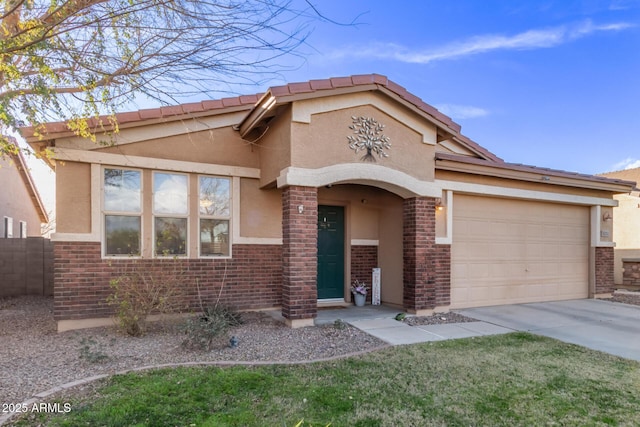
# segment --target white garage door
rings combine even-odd
[[[582,298],[588,297],[589,247],[589,208],[585,207],[550,203],[459,195],[455,195],[454,199],[451,286],[451,308],[458,308]]]

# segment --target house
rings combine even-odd
[[[57,181],[57,233],[53,236],[55,257],[55,315],[60,330],[102,324],[112,313],[104,302],[110,292],[109,281],[136,265],[158,272],[179,267],[186,272],[183,284],[195,308],[199,299],[220,300],[241,309],[279,308],[288,325],[296,327],[312,324],[319,306],[351,302],[349,285],[353,278],[371,283],[371,269],[381,268],[381,302],[418,315],[456,308],[592,297],[613,291],[613,244],[609,221],[602,220],[617,205],[614,195],[631,191],[632,182],[508,163],[462,134],[460,125],[385,77],[373,74],[296,83],[270,88],[267,93],[117,114],[120,132],[100,145],[74,136],[63,123],[49,123],[45,139],[38,139],[29,127],[22,132],[34,149],[53,148]]]
[[[0,191],[0,238],[21,238],[41,236],[41,229],[43,224],[49,221],[47,213],[27,166],[22,152],[18,150],[16,154],[9,154],[4,158],[0,157],[0,183],[2,183],[2,191]]]
[[[42,225],[49,222],[48,216],[25,161],[22,152],[18,151],[14,154],[7,154],[4,158],[0,157],[0,183],[2,187],[0,194],[0,297],[23,295],[51,295],[53,288],[53,255],[50,241],[41,237]],[[15,140],[10,140],[13,144],[17,146]]]
[[[640,189],[636,186],[631,192],[613,196],[620,204],[612,210],[615,221],[613,225],[613,238],[616,243],[614,254],[614,280],[617,287],[632,285],[640,287]],[[604,177],[640,182],[640,168],[634,168],[625,170],[600,174]]]

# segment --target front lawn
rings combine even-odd
[[[395,347],[356,358],[307,365],[218,368],[214,367],[166,369],[111,377],[87,396],[59,397],[56,402],[71,403],[71,413],[53,416],[30,414],[17,425],[94,426],[293,426],[304,417],[305,425],[360,426],[525,426],[558,425],[565,426],[640,425],[640,364],[580,347],[525,333],[513,334]]]

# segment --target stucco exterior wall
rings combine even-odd
[[[353,130],[348,128],[353,122],[352,116],[361,116],[374,118],[385,127],[382,133],[390,138],[391,148],[387,150],[388,158],[380,158],[375,154],[376,163],[408,174],[425,181],[432,181],[434,176],[434,157],[435,149],[434,145],[423,143],[423,136],[400,122],[390,115],[371,105],[367,105],[352,108],[311,115],[311,123],[292,123],[292,165],[297,167],[314,169],[342,163],[359,163],[365,152],[361,151],[356,154],[354,150],[350,149],[347,136],[353,135]]]
[[[225,127],[216,129],[166,137],[121,145],[99,148],[94,151],[118,154],[203,163],[256,168],[260,167],[259,152],[248,143],[240,138],[238,132],[229,127]]]
[[[56,231],[59,233],[91,233],[91,169],[90,164],[71,162],[58,162],[56,166]]]
[[[281,114],[270,122],[268,132],[255,143],[259,150],[260,154],[260,159],[261,177],[260,182],[261,186],[272,185],[279,175],[281,170],[291,165],[291,150],[290,146],[291,136],[291,108],[287,107]]]
[[[613,239],[616,243],[614,261],[614,279],[616,285],[623,285],[623,271],[622,258],[640,258],[640,197],[625,194],[614,196],[619,203],[618,207],[614,208],[613,219]]]
[[[40,218],[28,191],[17,169],[18,166],[10,159],[0,159],[0,183],[2,183],[0,191],[0,238],[4,237],[5,233],[4,224],[4,216],[9,217],[13,219],[13,237],[16,238],[20,237],[20,221],[27,221],[27,236],[31,236],[35,237],[41,235],[41,225]]]
[[[392,194],[388,193],[384,199],[385,206],[380,210],[379,237],[379,250],[378,263],[381,270],[381,302],[401,307],[403,307],[403,207],[401,198]]]
[[[282,213],[281,190],[275,189],[260,189],[260,181],[256,179],[243,179],[240,180],[240,211],[239,215],[240,221],[240,236],[245,237],[268,238],[282,238]]]

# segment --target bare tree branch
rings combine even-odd
[[[275,75],[287,65],[284,57],[296,58],[298,48],[308,36],[308,24],[315,19],[333,22],[322,14],[309,0],[135,0],[0,0],[0,148],[0,156],[4,153],[4,131],[27,125],[36,127],[47,121],[72,118],[79,120],[115,112],[117,107],[141,94],[159,101],[173,101],[186,94],[219,92],[226,89],[227,82],[249,82]]]

